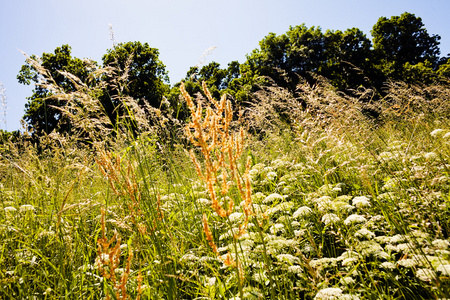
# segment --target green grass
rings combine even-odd
[[[189,156],[180,144],[166,149],[156,135],[149,133],[131,141],[117,142],[115,147],[96,146],[86,149],[79,146],[68,137],[49,136],[42,152],[32,145],[22,145],[17,155],[14,145],[3,144],[0,159],[0,299],[123,299],[125,295],[131,299],[341,299],[442,299],[450,297],[450,163],[450,129],[446,110],[425,110],[420,108],[392,112],[387,109],[376,123],[365,117],[352,99],[345,98],[325,88],[310,105],[323,110],[292,111],[293,122],[288,126],[276,119],[270,127],[259,127],[259,134],[247,136],[247,147],[238,163],[240,174],[244,176],[247,157],[251,159],[250,172],[254,216],[249,216],[246,233],[234,236],[246,222],[241,195],[232,187],[223,201],[235,201],[234,213],[223,219],[211,208],[208,190],[198,176]],[[205,214],[219,255],[214,253],[206,237],[202,220]],[[270,98],[280,97],[276,92],[271,91]],[[399,86],[391,92],[401,93]],[[234,264],[226,262],[227,254]],[[269,108],[271,121],[275,117]],[[405,94],[412,93],[402,87]]]

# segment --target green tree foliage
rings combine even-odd
[[[97,95],[110,118],[113,124],[119,115],[127,113],[127,108],[121,106],[118,96],[129,96],[136,100],[141,105],[147,104],[158,108],[164,95],[168,93],[168,77],[164,65],[158,58],[159,53],[157,49],[149,47],[147,43],[143,44],[139,42],[128,42],[130,43],[119,44],[108,51],[103,57],[103,63],[105,67],[112,67],[113,72],[98,79],[104,81],[104,89]],[[42,75],[28,61],[21,69],[17,77],[20,83],[30,85],[33,81],[35,88],[26,105],[24,118],[36,136],[56,130],[60,132],[70,132],[71,127],[70,120],[66,119],[59,109],[67,105],[64,101],[52,98],[52,92],[39,85]],[[92,67],[92,62],[71,56],[71,46],[64,45],[55,49],[54,53],[44,53],[40,59],[42,65],[52,77],[57,85],[63,88],[66,93],[75,91],[75,86],[69,79],[59,72],[66,71],[76,76],[82,81],[89,85],[89,74],[99,66]],[[35,55],[32,59],[38,59]]]
[[[267,83],[271,79],[278,85],[295,91],[300,76],[312,80],[311,73],[329,78],[334,85],[341,89],[354,88],[362,84],[367,84],[368,78],[365,72],[370,68],[371,43],[364,33],[356,28],[349,29],[344,32],[340,31],[328,31],[324,34],[319,27],[307,27],[303,24],[298,26],[292,27],[284,34],[278,36],[272,32],[260,42],[260,49],[256,49],[247,57],[247,61],[241,66],[241,72],[242,78],[238,79],[241,86]],[[261,77],[267,80],[256,79]]]
[[[439,67],[437,71],[437,74],[442,77],[446,78],[450,80],[450,56],[444,58],[442,58],[440,62]]]
[[[212,62],[200,68],[197,66],[191,67],[187,73],[183,81],[187,92],[192,95],[199,93],[204,93],[201,85],[204,80],[208,87],[210,92],[214,98],[219,99],[223,93],[228,93],[234,95],[234,91],[239,89],[235,86],[237,85],[236,79],[240,77],[240,65],[238,61],[233,61],[228,64],[227,69],[221,69],[220,64],[216,62]],[[176,117],[180,119],[187,119],[189,112],[184,102],[179,100],[180,94],[179,87],[180,83],[176,83],[172,88],[168,96],[167,97],[174,112]]]
[[[430,67],[434,70],[437,66],[440,52],[439,47],[440,35],[430,35],[425,28],[421,18],[417,17],[413,14],[405,12],[400,16],[393,16],[389,19],[385,17],[381,17],[373,27],[371,33],[373,37],[374,51],[379,61],[378,64],[385,76],[397,80],[401,80],[412,76],[407,74],[413,65],[423,64],[421,68],[426,65]]]
[[[356,28],[351,28],[344,32],[340,31],[332,31],[328,30],[325,34],[325,54],[326,60],[319,70],[319,74],[330,79],[334,86],[340,89],[346,89],[355,88],[361,85],[371,85],[370,78],[373,73],[371,66],[371,42],[362,31]]]
[[[168,74],[163,63],[159,59],[159,51],[155,48],[151,48],[148,43],[134,42],[120,43],[111,49],[107,50],[107,53],[102,58],[104,66],[110,66],[116,69],[120,76],[127,75],[127,81],[125,85],[117,88],[111,81],[110,87],[114,87],[108,91],[113,100],[118,91],[124,95],[129,96],[137,100],[141,104],[146,103],[154,107],[159,107],[163,96],[168,92]]]
[[[43,79],[39,72],[28,62],[22,66],[17,78],[20,83],[28,85],[34,82],[35,87],[31,96],[27,98],[28,102],[25,106],[25,112],[24,119],[37,136],[45,133],[49,133],[58,127],[60,131],[70,131],[70,123],[56,107],[64,107],[66,103],[63,101],[55,99],[51,97],[52,93],[38,84]],[[75,87],[70,80],[60,73],[60,71],[65,71],[73,74],[78,77],[83,81],[87,79],[91,62],[85,61],[71,56],[71,47],[68,45],[62,45],[61,47],[57,47],[53,53],[44,53],[40,59],[34,55],[31,58],[40,60],[43,66],[53,78],[56,84],[60,86],[67,92],[74,91]]]

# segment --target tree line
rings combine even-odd
[[[201,82],[205,81],[216,99],[224,93],[229,94],[238,105],[245,105],[256,91],[266,85],[275,84],[288,90],[293,94],[300,93],[296,88],[300,80],[305,79],[313,84],[318,75],[325,78],[338,90],[347,93],[362,87],[372,89],[378,97],[383,97],[383,85],[387,80],[428,83],[448,79],[450,75],[450,64],[449,55],[442,58],[439,47],[440,35],[428,33],[421,19],[413,14],[405,12],[400,16],[380,17],[371,30],[372,41],[359,28],[352,28],[345,31],[333,30],[322,31],[320,27],[308,27],[304,25],[291,26],[286,33],[279,35],[270,33],[259,43],[259,47],[247,55],[244,64],[234,60],[223,69],[216,61],[201,67],[191,67],[183,81],[188,92],[192,94],[202,91]],[[167,69],[159,57],[159,51],[146,43],[136,42],[118,43],[104,55],[101,63],[80,59],[72,56],[70,45],[63,45],[55,49],[53,53],[43,53],[39,59],[42,65],[55,82],[68,93],[76,89],[76,84],[69,78],[60,72],[64,71],[73,74],[89,87],[101,82],[105,83],[97,95],[112,122],[121,114],[127,113],[117,102],[118,93],[131,97],[140,105],[149,105],[158,109],[167,104],[180,120],[187,117],[187,110],[179,100],[179,82],[170,87]],[[55,131],[63,133],[71,132],[71,120],[66,118],[60,108],[65,106],[64,101],[53,99],[51,91],[39,84],[42,76],[33,64],[28,62],[22,66],[17,78],[20,83],[28,85],[34,83],[35,87],[25,107],[24,119],[35,137]],[[100,68],[111,67],[117,76],[125,78],[125,84],[119,86],[107,75],[96,76],[96,71]],[[34,54],[31,58],[38,59]]]

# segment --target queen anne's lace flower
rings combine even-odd
[[[364,216],[356,214],[351,214],[353,215],[348,216],[344,222],[344,224],[348,226],[355,223],[363,223],[367,222],[367,220]]]
[[[279,261],[289,262],[288,263],[293,265],[294,264],[299,264],[300,262],[299,258],[294,256],[290,254],[280,254],[276,256]]]
[[[365,196],[361,196],[353,198],[352,202],[355,207],[360,208],[365,207],[369,207],[371,206],[369,198],[368,198]]]
[[[325,214],[322,218],[322,222],[326,224],[327,225],[331,223],[335,223],[339,221],[340,221],[340,219],[337,215],[332,213],[327,213],[329,214]]]
[[[274,181],[276,179],[277,175],[277,173],[272,171],[273,172],[268,172],[266,176],[267,176],[267,177],[270,181]]]
[[[444,249],[446,249],[450,246],[450,242],[446,240],[441,239],[437,239],[432,242],[432,245],[436,247],[437,248],[446,250]]]
[[[273,225],[269,229],[272,234],[276,234],[280,232],[283,232],[284,230],[284,226],[285,228],[284,224],[280,223],[277,223]]]
[[[338,288],[326,288],[321,290],[316,294],[316,295],[314,299],[321,300],[330,300],[339,299],[339,298],[343,293],[342,289]]]
[[[427,269],[418,269],[416,273],[416,277],[423,281],[429,282],[429,281],[433,280],[436,276],[433,270]]]
[[[331,208],[332,204],[332,198],[328,196],[323,196],[315,200],[316,203],[319,211],[324,211],[330,208]]]
[[[371,239],[375,237],[375,234],[371,231],[365,228],[361,228],[363,229],[358,230],[355,234],[356,237],[361,238]]]
[[[244,213],[235,212],[231,214],[230,213],[229,218],[231,222],[235,222],[239,220],[243,214]]]
[[[397,264],[406,268],[411,268],[417,266],[418,263],[417,260],[411,259],[402,259],[398,261]]]
[[[442,129],[436,129],[434,130],[429,134],[433,137],[437,137],[444,134],[445,131]]]
[[[450,264],[443,264],[439,265],[436,269],[437,271],[442,273],[442,274],[446,276],[450,276]]]
[[[305,217],[311,214],[312,212],[311,208],[310,208],[306,206],[303,206],[299,208],[293,213],[293,218],[304,217]]]
[[[283,201],[285,197],[277,193],[274,193],[269,195],[261,202],[265,203],[265,204],[274,202],[278,200],[279,201]]]
[[[23,205],[19,207],[19,211],[22,212],[34,211],[35,209],[33,205],[25,204],[27,205]]]
[[[384,269],[390,270],[394,270],[396,267],[396,265],[394,263],[390,262],[385,262],[381,263],[380,267]]]

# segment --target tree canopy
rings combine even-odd
[[[28,102],[25,106],[25,112],[24,119],[35,134],[40,135],[45,132],[48,133],[57,128],[62,131],[68,131],[70,127],[69,121],[64,118],[62,112],[54,107],[63,107],[66,103],[51,97],[52,93],[48,90],[39,85],[42,76],[33,65],[27,62],[21,69],[17,77],[18,81],[23,84],[29,85],[32,81],[36,84],[31,96],[27,98]],[[40,60],[43,68],[45,68],[56,84],[63,88],[67,92],[74,91],[75,87],[72,81],[60,73],[60,71],[66,71],[78,77],[83,81],[87,79],[91,62],[77,58],[71,57],[71,47],[68,45],[62,45],[61,47],[57,47],[53,53],[43,53],[40,59],[36,56],[32,54],[31,58]]]
[[[215,61],[201,67],[191,67],[184,80],[186,90],[191,94],[202,92],[201,82],[205,81],[214,97],[218,98],[224,93],[229,93],[238,103],[246,103],[261,86],[273,84],[286,88],[294,94],[299,93],[297,86],[301,78],[308,80],[312,85],[318,76],[326,77],[337,90],[349,92],[362,86],[370,88],[382,95],[385,82],[389,80],[399,80],[409,82],[430,82],[439,78],[450,77],[449,57],[440,58],[439,41],[441,36],[428,33],[421,18],[406,12],[399,16],[381,17],[373,27],[371,33],[373,37],[372,41],[358,28],[322,31],[320,27],[308,27],[304,24],[292,26],[283,34],[270,33],[259,42],[259,47],[247,55],[245,62],[232,61],[224,69]],[[140,105],[160,107],[164,98],[168,99],[172,108],[177,111],[176,116],[183,118],[187,117],[185,105],[179,99],[178,83],[169,88],[168,74],[163,63],[159,59],[159,51],[145,43],[137,42],[119,43],[108,50],[102,59],[103,67],[112,67],[116,76],[104,76],[98,79],[106,83],[102,93],[98,96],[110,117],[113,121],[127,110],[117,100],[119,96],[130,96]],[[35,83],[35,88],[26,105],[24,118],[36,134],[48,133],[55,129],[65,132],[70,130],[70,120],[65,120],[58,107],[63,107],[66,103],[51,98],[52,93],[39,85],[40,75],[32,65],[28,63],[23,66],[17,77],[20,83],[26,84]],[[59,72],[64,71],[71,73],[85,81],[93,70],[91,62],[71,56],[71,49],[69,45],[64,45],[55,49],[54,53],[45,53],[41,56],[42,66],[46,68],[57,84],[68,92],[74,89],[73,83]],[[113,78],[126,78],[125,82],[116,82]]]
[[[117,45],[108,51],[102,58],[104,67],[112,67],[114,76],[105,75],[98,79],[105,81],[104,88],[98,96],[103,106],[113,123],[117,118],[117,114],[125,114],[126,108],[120,106],[117,96],[129,96],[135,99],[141,105],[147,104],[158,107],[164,94],[168,92],[168,78],[165,66],[158,58],[159,54],[158,50],[150,47],[147,43],[143,44],[139,42],[131,42]],[[52,98],[52,92],[39,84],[43,76],[29,60],[21,69],[17,77],[20,83],[29,85],[33,81],[35,85],[33,93],[28,99],[25,109],[24,119],[37,136],[56,130],[60,132],[69,132],[71,127],[70,120],[66,119],[60,109],[67,105],[64,100]],[[97,63],[86,60],[82,60],[71,55],[71,47],[67,44],[55,49],[54,53],[43,53],[41,59],[34,55],[30,58],[39,60],[48,73],[53,79],[55,83],[67,93],[75,91],[75,87],[72,81],[60,72],[64,71],[73,74],[86,84],[91,84],[88,80],[89,74],[99,67]],[[125,78],[123,82],[113,81],[113,78]]]

